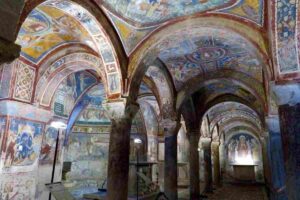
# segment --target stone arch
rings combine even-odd
[[[159,52],[169,44],[173,40],[170,40],[171,36],[180,30],[182,34],[187,30],[191,32],[191,30],[195,31],[198,35],[201,31],[201,28],[208,27],[212,27],[226,29],[230,31],[239,35],[252,44],[257,50],[257,56],[261,58],[266,63],[262,66],[267,75],[269,80],[272,76],[272,72],[267,63],[266,60],[268,60],[267,56],[267,52],[264,44],[264,40],[260,33],[256,30],[251,29],[246,25],[236,21],[227,19],[222,19],[219,17],[205,16],[199,17],[199,16],[191,19],[179,21],[173,24],[169,24],[164,26],[160,29],[148,37],[133,53],[130,58],[131,61],[129,65],[128,71],[129,77],[132,77],[128,88],[135,87],[134,84],[138,76],[145,73],[145,66],[150,65],[156,58]],[[166,42],[163,41],[169,37],[170,41]],[[131,94],[131,88],[129,91]]]
[[[98,55],[103,61],[104,66],[103,68],[106,74],[106,79],[108,83],[107,96],[110,98],[116,98],[120,97],[123,90],[123,85],[124,77],[126,77],[127,57],[119,39],[113,27],[110,23],[103,12],[100,8],[96,9],[94,8],[98,5],[91,1],[84,1],[84,2],[75,0],[73,1],[65,1],[61,2],[38,0],[40,1],[27,1],[22,12],[18,26],[16,28],[16,32],[20,30],[21,26],[32,10],[41,5],[45,5],[59,9],[63,12],[72,17],[80,23],[89,33],[95,42],[97,46],[97,51]],[[81,15],[76,15],[76,12],[84,12],[86,15],[92,22],[93,26],[91,26],[79,17],[77,17]],[[60,5],[64,3],[64,6]]]
[[[220,72],[215,74],[213,73],[205,77],[194,77],[196,78],[190,80],[182,90],[178,92],[176,103],[176,107],[177,111],[182,105],[186,98],[187,98],[191,95],[196,92],[200,89],[203,88],[211,83],[215,83],[219,82],[222,83],[222,81],[227,80],[231,81],[235,84],[243,88],[256,98],[257,98],[262,111],[266,110],[265,95],[263,85],[254,79],[250,77],[245,75],[242,73],[230,70],[221,70]],[[189,87],[189,85],[193,85],[195,87]]]
[[[77,53],[72,53],[59,58],[51,64],[38,80],[37,82],[35,100],[38,104],[45,107],[49,107],[53,96],[57,88],[63,79],[73,73],[85,70],[96,71],[97,77],[101,77],[101,81],[103,81],[104,85],[107,85],[106,77],[103,71],[104,66],[102,65],[102,61],[97,57],[91,54],[85,53],[79,52],[81,53],[75,52]]]

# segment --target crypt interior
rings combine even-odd
[[[95,199],[118,200],[134,199],[149,200],[195,200],[202,199],[225,200],[300,200],[300,55],[300,1],[294,0],[71,0],[0,0],[0,200],[82,200]]]

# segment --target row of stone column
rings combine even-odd
[[[120,115],[111,116],[112,120],[112,124],[110,137],[108,171],[108,199],[112,200],[116,199],[120,200],[127,199],[128,187],[129,156],[130,142],[130,135],[131,123],[134,116],[138,109],[138,105],[130,104],[125,108],[125,112]],[[178,199],[177,166],[177,135],[182,123],[176,120],[164,120],[161,124],[163,128],[165,149],[164,172],[164,192],[168,199],[174,200]],[[199,156],[199,152],[198,150],[200,134],[199,130],[193,130],[187,132],[189,143],[190,185],[190,191],[191,199],[200,199]],[[203,148],[205,156],[206,168],[206,178],[207,182],[205,190],[208,192],[212,191],[212,187],[211,142],[203,143]],[[218,144],[214,144],[213,147],[214,160],[216,164],[220,163],[216,160],[219,160]],[[214,167],[215,174],[219,174],[220,166]]]
[[[300,145],[300,120],[300,104],[292,107],[288,106],[280,107],[280,131],[279,124],[279,120],[269,120],[269,137],[267,140],[268,148],[267,146],[268,161],[271,173],[271,193],[272,199],[287,199],[287,195],[291,199],[300,199],[300,194],[297,192],[300,187]],[[130,136],[131,122],[139,106],[130,104],[126,108],[124,113],[117,117],[112,117],[112,126],[110,140],[108,174],[108,199],[127,199],[129,160]],[[177,136],[180,126],[180,122],[175,120],[166,120],[163,126],[165,141],[165,155],[164,192],[168,198],[174,200],[178,199],[177,190]],[[213,179],[212,175],[214,171],[214,179],[216,184],[220,184],[219,144],[208,140],[201,143],[204,154],[206,183],[205,192],[212,192]],[[188,130],[187,133],[190,145],[189,155],[190,171],[190,191],[191,199],[198,199],[200,195],[199,162],[199,155],[198,148],[200,133],[196,130]],[[283,141],[284,156],[282,156],[281,137]],[[212,166],[212,153],[213,159],[214,166]],[[283,167],[282,163],[286,164]]]

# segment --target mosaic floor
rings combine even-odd
[[[207,194],[208,198],[208,200],[268,200],[267,196],[263,186],[259,185],[241,185],[225,184],[227,185],[223,185],[223,187],[217,189],[211,194]],[[184,189],[179,191],[179,199],[182,200],[188,200],[189,198],[189,193],[188,189]]]

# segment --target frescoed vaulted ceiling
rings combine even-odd
[[[81,42],[91,47],[96,51],[96,45],[86,29],[77,21],[71,16],[56,8],[48,6],[41,5],[31,13],[22,26],[18,36],[17,43],[22,46],[22,55],[31,61],[36,63],[45,55],[55,48],[63,44],[70,43],[77,43]]]
[[[230,69],[242,72],[259,81],[262,82],[262,61],[257,55],[255,48],[251,47],[251,44],[241,37],[233,33],[229,34],[226,30],[219,30],[210,28],[206,28],[202,32],[194,35],[187,34],[183,36],[177,37],[176,36],[170,40],[164,42],[164,48],[160,53],[159,57],[167,66],[171,74],[172,74],[176,89],[180,90],[184,83],[195,76],[204,76],[212,72],[223,69]]]
[[[240,16],[244,18],[248,18],[259,24],[263,23],[262,22],[263,6],[263,0],[180,0],[176,1],[166,0],[120,0],[104,0],[104,2],[108,8],[126,20],[134,24],[141,26],[149,26],[155,24],[159,24],[168,20],[174,19],[178,17],[186,16],[198,13],[210,11],[213,12],[222,12]]]
[[[236,102],[231,101],[227,101],[222,103],[217,104],[209,109],[205,115],[206,116],[208,116],[209,125],[209,129],[212,133],[216,125],[217,126],[224,128],[233,127],[239,127],[241,128],[247,126],[254,127],[255,129],[260,130],[262,129],[262,124],[260,120],[260,117],[254,110],[247,106],[243,104]]]
[[[135,47],[151,32],[166,22],[182,17],[203,13],[220,14],[239,19],[240,20],[245,20],[258,26],[258,27],[262,27],[264,23],[264,0],[181,0],[177,1],[163,0],[129,0],[131,1],[123,0],[103,0],[104,5],[103,7],[116,29],[120,36],[127,54],[130,54]]]

